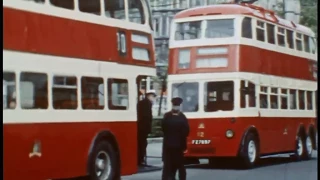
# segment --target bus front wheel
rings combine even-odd
[[[89,168],[89,172],[90,180],[113,180],[116,178],[116,174],[117,170],[116,171],[117,163],[117,158],[116,153],[112,145],[106,141],[100,141],[95,145],[91,155]]]
[[[245,142],[242,148],[243,148],[243,150],[240,158],[242,163],[243,164],[245,168],[249,169],[254,167],[256,163],[259,158],[259,145],[257,137],[253,134],[252,133],[248,134],[245,140]]]

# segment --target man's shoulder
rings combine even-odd
[[[170,110],[168,113],[167,111],[164,115],[164,118],[167,117],[171,116],[172,114]]]

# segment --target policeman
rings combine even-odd
[[[184,152],[187,147],[187,137],[189,134],[189,126],[188,121],[186,117],[180,110],[180,106],[183,100],[178,97],[172,99],[172,110],[164,115],[164,118],[162,122],[162,127],[164,139],[163,142],[163,151],[162,158],[164,165],[163,169],[162,180],[170,180],[175,179],[175,175],[177,170],[179,170],[179,180],[186,180],[186,170],[184,166]]]
[[[155,91],[150,90],[146,93],[146,97],[138,103],[137,108],[137,116],[138,114],[137,120],[138,120],[137,124],[138,128],[137,127],[138,133],[138,165],[142,165],[143,164],[146,153],[147,141],[147,137],[150,132],[151,132],[152,120],[153,116],[152,115],[152,103],[156,95]]]

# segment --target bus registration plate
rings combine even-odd
[[[192,144],[194,144],[203,145],[201,144],[207,145],[211,143],[211,140],[192,140]]]

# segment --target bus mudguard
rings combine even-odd
[[[249,133],[252,133],[256,135],[258,139],[258,141],[259,139],[260,141],[258,132],[255,126],[251,125],[252,126],[249,126],[243,134],[241,140],[239,147],[238,153],[239,155],[243,153],[242,150],[243,152],[243,148],[245,141],[245,139]]]

